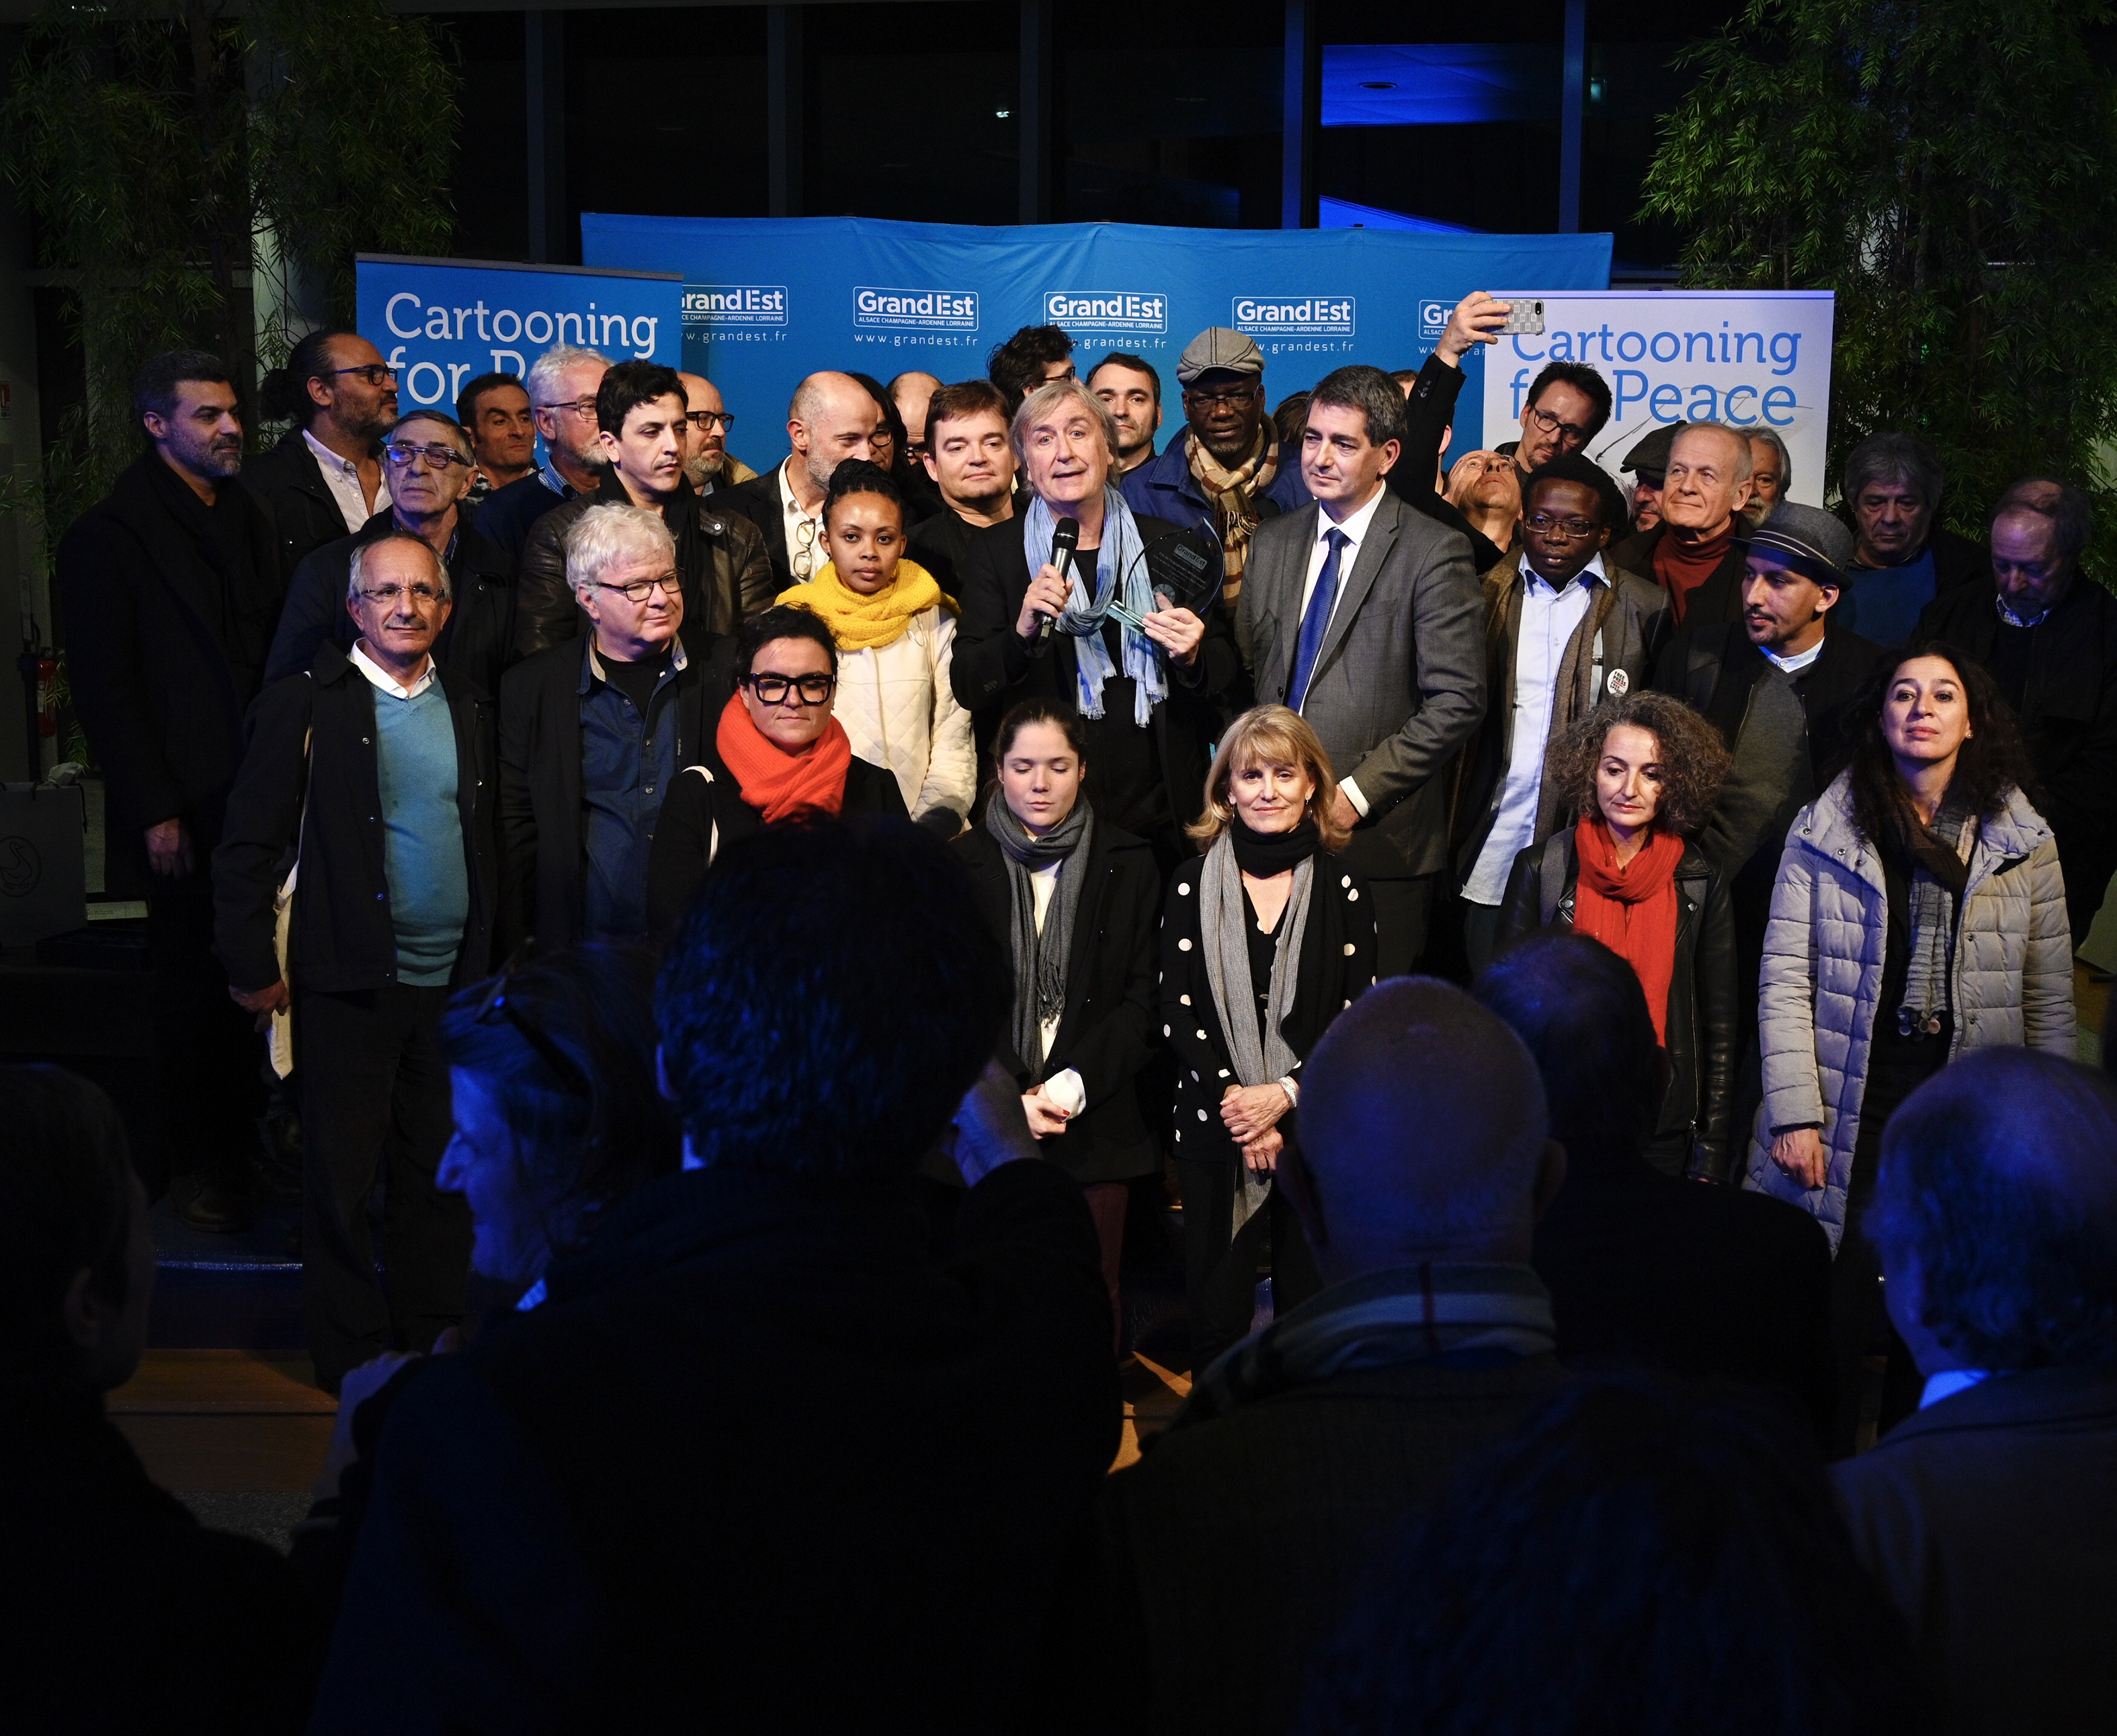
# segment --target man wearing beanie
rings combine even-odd
[[[1656,664],[1654,686],[1685,699],[1717,727],[1734,759],[1718,801],[1697,842],[1729,880],[1736,927],[1740,983],[1755,984],[1781,849],[1794,815],[1840,771],[1850,751],[1851,708],[1883,648],[1852,633],[1829,627],[1829,612],[1845,593],[1844,564],[1852,557],[1852,537],[1838,519],[1819,509],[1784,501],[1750,536],[1745,556],[1740,621],[1700,626],[1672,641]],[[1754,1041],[1755,996],[1743,995],[1745,1052]]]

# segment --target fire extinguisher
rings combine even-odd
[[[58,708],[57,689],[58,667],[57,658],[46,649],[37,656],[35,678],[35,698],[37,711],[37,732],[40,739],[50,740],[58,735]]]

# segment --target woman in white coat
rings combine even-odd
[[[850,737],[855,756],[894,774],[913,820],[951,838],[962,830],[975,792],[975,765],[971,718],[956,699],[949,679],[958,608],[924,568],[902,557],[907,543],[903,493],[887,472],[867,460],[853,459],[834,471],[826,500],[822,545],[830,559],[814,579],[783,592],[777,601],[809,608],[828,624],[841,653],[835,715]]]
[[[2070,933],[2054,834],[2023,793],[2030,765],[2018,724],[1986,672],[1937,644],[1914,648],[1884,669],[1862,704],[1851,765],[1792,823],[1775,884],[1759,990],[1764,1092],[1749,1168],[1749,1185],[1799,1204],[1818,1217],[1838,1246],[1832,1319],[1840,1391],[1833,1449],[1853,1450],[1863,1359],[1880,1318],[1878,1260],[1860,1227],[1888,1117],[1913,1089],[1965,1048],[2017,1044],[2072,1058],[2075,1043]],[[1917,1393],[1903,1344],[1892,1341],[1881,1425],[1915,1407]]]

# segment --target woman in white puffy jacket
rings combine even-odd
[[[1792,824],[1775,884],[1759,988],[1764,1092],[1749,1168],[1749,1184],[1810,1210],[1837,1244],[1832,1331],[1840,1387],[1833,1450],[1852,1450],[1863,1360],[1879,1315],[1879,1263],[1859,1222],[1875,1179],[1884,1124],[1914,1088],[1966,1048],[2017,1045],[2071,1058],[2075,1046],[2071,940],[2058,855],[2051,829],[2022,792],[2031,766],[2018,724],[1984,669],[1937,644],[1912,648],[1882,667],[1863,702],[1851,765]],[[1892,1332],[1883,1427],[1916,1402],[1907,1354]]]
[[[829,560],[814,579],[783,592],[777,601],[807,607],[828,623],[841,652],[835,716],[848,733],[855,755],[895,775],[912,819],[948,838],[962,831],[975,797],[975,765],[971,716],[957,701],[949,681],[957,608],[925,569],[902,557],[907,542],[903,496],[889,474],[868,460],[850,459],[836,469],[827,496],[822,542]]]

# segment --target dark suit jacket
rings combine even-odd
[[[1566,1180],[1536,1228],[1534,1266],[1553,1296],[1560,1358],[1569,1365],[1642,1361],[1687,1376],[1714,1376],[1762,1387],[1802,1415],[1821,1440],[1830,1423],[1833,1390],[1829,1337],[1831,1254],[1827,1235],[1808,1213],[1762,1194],[1666,1175],[1640,1159],[1570,1153]]]
[[[1688,633],[1723,623],[1740,624],[1741,617],[1741,588],[1746,575],[1747,529],[1738,521],[1736,538],[1713,573],[1688,595],[1679,630]],[[1644,576],[1650,582],[1659,584],[1653,565],[1653,552],[1670,529],[1665,520],[1649,530],[1635,533],[1612,545],[1605,556],[1606,561]]]
[[[793,574],[786,542],[783,507],[780,495],[780,465],[775,464],[766,471],[730,489],[737,509],[745,513],[760,532],[773,576],[773,597],[800,581]],[[816,564],[820,570],[820,552]]]
[[[479,515],[466,505],[459,508],[459,529],[449,565],[452,601],[450,616],[434,643],[436,659],[463,672],[489,694],[497,692],[503,672],[514,661],[515,593],[511,561],[484,537]],[[309,670],[318,647],[328,641],[348,653],[360,635],[346,604],[353,552],[399,528],[393,511],[376,515],[358,533],[327,543],[306,557],[296,568],[265,667],[266,683]]]
[[[548,1273],[549,1300],[489,1341],[434,1364],[401,1393],[388,1423],[313,1732],[662,1732],[710,1724],[730,1730],[989,1733],[1031,1725],[1050,1695],[1049,1660],[1039,1653],[1069,1549],[1084,1538],[1122,1427],[1109,1309],[1092,1226],[1075,1185],[1046,1164],[1004,1164],[964,1195],[948,1255],[938,1255],[911,1189],[724,1166],[658,1178],[613,1207],[585,1256]],[[768,1440],[732,1395],[775,1393]],[[950,1442],[935,1451],[934,1418],[946,1415]]]
[[[1372,881],[1437,873],[1447,865],[1447,769],[1480,725],[1486,709],[1484,602],[1465,540],[1435,524],[1385,490],[1341,588],[1308,688],[1303,713],[1321,738],[1340,781],[1354,780],[1369,807],[1342,854],[1347,864]],[[1321,510],[1315,504],[1260,525],[1248,556],[1237,633],[1249,654],[1258,703],[1284,703],[1301,627],[1303,588]]]
[[[548,951],[583,939],[587,880],[580,711],[592,636],[551,646],[510,670],[500,695],[498,752],[500,880],[495,957],[506,959],[530,935]],[[659,700],[676,733],[676,765],[688,765],[706,752],[731,687],[732,641],[713,635],[680,635],[687,660],[668,699]]]
[[[373,686],[345,655],[327,643],[316,651],[313,672],[289,676],[264,690],[248,718],[248,747],[228,805],[225,834],[214,854],[215,949],[233,986],[252,991],[281,978],[274,945],[274,898],[298,843],[299,871],[288,941],[291,965],[302,986],[328,993],[359,992],[397,981],[397,942],[387,897]],[[468,911],[451,983],[460,986],[487,974],[496,891],[495,720],[493,702],[468,679],[441,667],[436,677],[450,707],[457,747],[458,803],[469,893]]]
[[[81,515],[58,543],[53,578],[64,623],[74,704],[107,784],[108,887],[136,897],[150,889],[144,829],[178,818],[191,830],[201,872],[220,835],[224,806],[242,760],[243,713],[260,689],[261,666],[284,592],[271,522],[239,482],[224,484],[228,506],[246,532],[247,566],[230,564],[202,524],[204,507],[156,454],[146,453],[120,474],[110,495]]]
[[[951,683],[958,702],[972,713],[981,764],[986,761],[998,722],[1009,707],[1023,698],[1044,695],[1074,704],[1077,690],[1077,640],[1055,631],[1040,648],[1033,648],[1014,630],[1032,575],[1025,555],[1022,521],[1018,518],[971,532],[971,552],[962,570],[960,616],[951,667]],[[1168,699],[1154,711],[1152,723],[1169,806],[1178,825],[1188,824],[1203,810],[1203,783],[1215,733],[1213,699],[1235,683],[1239,664],[1225,614],[1217,603],[1205,613],[1205,636],[1190,671],[1169,668]],[[1157,518],[1135,516],[1142,543],[1178,528]],[[1088,787],[1094,793],[1094,762],[1091,759]]]
[[[299,427],[290,429],[270,451],[247,457],[240,475],[246,488],[269,510],[276,527],[280,577],[289,579],[300,562],[316,549],[348,535],[344,516]]]
[[[1160,904],[1160,875],[1151,850],[1143,841],[1097,818],[1083,861],[1059,870],[1083,875],[1068,968],[1066,1004],[1049,1056],[1034,1069],[1005,1041],[997,1059],[1026,1092],[1033,1082],[1070,1068],[1078,1070],[1088,1097],[1086,1109],[1058,1135],[1042,1141],[1039,1154],[1081,1183],[1123,1180],[1153,1173],[1160,1167],[1159,1150],[1141,1113],[1134,1081],[1153,1056],[1154,938]],[[1010,944],[1013,920],[1012,878],[1000,845],[980,823],[950,846],[968,870],[977,907],[1003,948]]]
[[[492,494],[478,509],[480,528],[486,537],[514,566],[518,566],[532,527],[546,513],[574,496],[555,493],[543,481],[541,472],[533,472]]]
[[[2109,1730],[2117,1699],[2117,1651],[2110,1645],[2117,1588],[2117,1365],[2043,1369],[1994,1377],[1902,1421],[1868,1453],[1834,1465],[1831,1473],[1858,1553],[1905,1616],[1941,1711],[1937,1729],[1957,1736],[2085,1736]]]
[[[1455,1369],[1426,1362],[1354,1373],[1289,1389],[1208,1422],[1165,1431],[1138,1463],[1108,1478],[1102,1506],[1117,1632],[1109,1649],[1114,1668],[1144,1678],[1114,1683],[1109,1697],[1116,1727],[1171,1736],[1279,1736],[1289,1728],[1310,1653],[1334,1631],[1375,1554],[1411,1511],[1447,1480],[1466,1457],[1502,1437],[1566,1378],[1555,1358],[1540,1355],[1492,1369]]]

